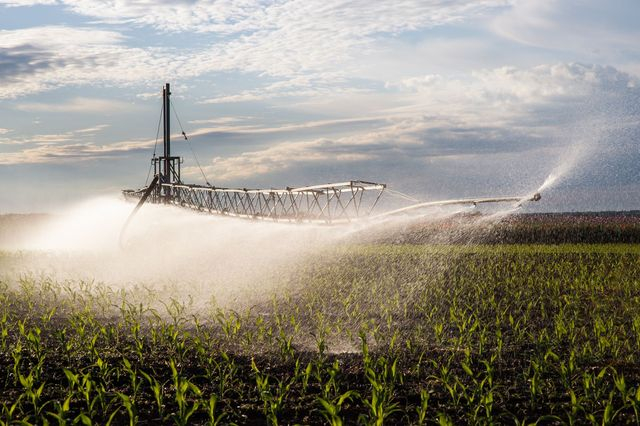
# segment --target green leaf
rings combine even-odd
[[[471,377],[475,376],[474,375],[471,369],[467,363],[463,361],[461,364],[462,367],[466,374],[470,376]]]

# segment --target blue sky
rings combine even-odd
[[[422,198],[499,195],[534,191],[551,173],[559,176],[540,209],[549,210],[640,209],[640,26],[640,3],[636,1],[551,0],[313,1],[0,0],[0,212],[54,211],[95,194],[117,194],[121,188],[143,187],[154,145],[162,84],[171,82],[176,110],[209,181],[219,186],[264,187],[291,186],[357,179],[379,181]],[[185,157],[184,181],[196,183],[204,182],[188,146],[176,137],[175,151]]]

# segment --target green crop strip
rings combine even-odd
[[[273,424],[494,424],[498,423],[639,424],[640,396],[640,244],[569,245],[470,245],[350,244],[324,250],[294,273],[283,275],[281,288],[258,305],[193,309],[190,301],[168,298],[142,287],[125,290],[93,282],[57,281],[45,276],[16,276],[6,271],[0,285],[0,424],[219,424],[259,422]],[[6,266],[35,254],[2,254],[0,265]]]

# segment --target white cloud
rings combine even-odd
[[[509,0],[463,0],[453,1],[431,0],[400,0],[392,2],[371,2],[363,0],[350,1],[340,0],[284,0],[244,0],[240,1],[224,0],[204,0],[161,2],[149,0],[61,0],[55,3],[63,5],[67,10],[108,23],[123,23],[154,27],[160,31],[209,32],[225,34],[242,33],[265,30],[286,31],[318,31],[328,35],[333,31],[337,37],[347,34],[368,35],[381,32],[397,32],[459,21],[492,8],[510,4]],[[5,0],[0,4],[25,5],[55,2],[51,0]]]
[[[452,2],[413,0],[393,2],[344,1],[340,0],[322,1],[180,1],[162,4],[146,0],[129,1],[63,0],[59,3],[68,10],[105,22],[151,26],[161,31],[209,32],[223,37],[212,46],[169,51],[163,49],[127,47],[128,39],[118,32],[86,27],[76,28],[51,26],[0,32],[0,53],[10,60],[13,68],[0,72],[9,83],[0,98],[11,98],[67,85],[113,84],[120,85],[162,80],[166,75],[182,78],[202,75],[209,72],[235,70],[273,76],[281,80],[257,91],[245,91],[220,96],[211,102],[233,102],[241,100],[257,100],[281,96],[322,96],[328,87],[334,88],[355,72],[346,66],[346,59],[359,57],[374,48],[377,38],[469,19],[505,4],[505,0],[463,1]]]
[[[577,131],[565,140],[559,141],[561,129],[577,117],[581,129],[597,125],[599,135],[616,126],[627,128],[637,127],[638,115],[626,107],[630,99],[637,97],[637,79],[610,67],[576,64],[555,64],[523,69],[508,67],[479,71],[466,80],[432,75],[407,79],[389,85],[389,90],[398,90],[398,96],[406,96],[407,108],[397,109],[384,119],[379,115],[372,130],[360,131],[348,136],[307,140],[300,142],[285,141],[249,152],[214,158],[212,164],[204,168],[206,173],[224,181],[280,172],[306,164],[329,164],[374,161],[401,164],[419,159],[505,153],[543,148],[550,145],[558,149],[577,137],[582,137],[583,130]],[[235,134],[249,133],[258,135],[280,130],[274,129],[238,129]],[[284,126],[280,128],[301,131],[315,124],[308,123],[304,125]],[[196,176],[198,169],[185,168],[186,172]]]
[[[403,149],[417,148],[422,144],[421,133],[429,129],[443,125],[447,121],[442,119],[430,120],[418,116],[379,121],[378,126],[373,130],[333,139],[323,138],[299,142],[283,142],[261,149],[225,158],[217,157],[212,160],[212,164],[203,167],[205,174],[214,175],[221,181],[226,181],[286,170],[291,167],[309,163],[321,164],[349,163],[376,160],[381,159],[393,152],[397,155],[402,155]],[[184,167],[184,172],[188,175],[199,176],[200,170],[194,167]],[[290,129],[311,128],[324,122],[317,122],[299,126],[284,126]],[[271,129],[260,129],[256,133],[268,133]],[[336,124],[327,122],[323,124]]]
[[[148,0],[108,1],[91,0],[61,0],[68,10],[78,14],[91,17],[106,23],[123,23],[144,26],[151,26],[163,31],[216,32],[225,33],[242,31],[254,28],[259,25],[260,18],[264,18],[264,9],[268,8],[268,3],[256,1],[231,1],[227,0],[217,1],[208,0],[160,2]]]
[[[214,132],[224,132],[234,135],[277,136],[280,142],[268,147],[215,160],[213,166],[217,175],[229,179],[281,170],[301,162],[319,163],[328,161],[349,162],[384,158],[388,155],[450,155],[478,149],[484,143],[493,151],[503,149],[509,150],[513,135],[539,138],[544,135],[549,124],[545,108],[563,108],[571,112],[597,92],[598,99],[624,97],[637,87],[637,79],[610,67],[575,64],[555,64],[523,69],[507,67],[478,71],[463,79],[432,75],[405,79],[388,85],[388,90],[403,101],[403,107],[372,114],[363,107],[360,117],[263,126],[243,122],[234,126],[235,117],[227,117],[213,123],[224,127],[201,128],[189,133],[194,137]],[[86,144],[85,136],[103,130],[104,124],[61,134],[41,135],[12,142],[28,146],[21,160],[16,156],[5,158],[4,162],[60,162],[71,158],[84,159],[119,153],[152,145],[150,141],[106,145]],[[352,130],[333,133],[341,135],[335,138],[304,139],[312,131],[326,132],[346,124]],[[83,105],[85,100],[74,100],[60,108],[73,111]],[[31,111],[45,111],[48,105],[31,104],[21,107]],[[532,114],[533,105],[539,110]],[[358,129],[357,124],[367,124]],[[449,141],[449,147],[441,141]]]
[[[197,48],[179,50],[127,47],[129,40],[119,32],[93,28],[45,27],[0,32],[0,60],[11,65],[0,72],[7,85],[0,98],[11,98],[67,85],[111,84],[121,86],[163,80],[166,75],[185,78],[216,72],[237,70],[262,76],[271,76],[271,83],[249,90],[242,88],[220,94],[203,102],[216,104],[293,97],[320,99],[337,93],[354,94],[368,91],[351,80],[363,76],[375,79],[383,75],[374,70],[385,68],[378,58],[387,53],[387,59],[394,59],[393,52],[401,47],[410,50],[402,55],[405,61],[412,55],[433,57],[424,52],[479,51],[484,56],[495,56],[495,49],[487,51],[486,40],[452,40],[433,39],[416,46],[398,40],[397,36],[406,32],[477,19],[505,10],[491,25],[502,36],[532,45],[576,51],[597,50],[606,58],[610,51],[626,49],[637,52],[636,42],[640,34],[635,25],[622,25],[624,17],[619,8],[602,6],[593,0],[588,0],[585,7],[554,1],[520,1],[494,0],[476,1],[404,0],[396,2],[378,2],[330,0],[321,1],[178,1],[159,5],[149,0],[63,0],[58,3],[67,10],[105,22],[150,26],[161,31],[202,32],[217,34],[215,43],[209,46],[201,42]],[[414,60],[406,65],[385,73],[399,79],[417,72]],[[477,67],[482,60],[478,55],[467,66]],[[637,69],[633,63],[624,63],[625,69]],[[142,93],[138,97],[145,99],[156,94]],[[465,64],[463,57],[454,62]],[[4,3],[18,5],[18,0]]]
[[[113,46],[123,41],[124,37],[118,32],[104,30],[100,30],[93,28],[75,28],[63,26],[44,26],[14,30],[0,30],[0,47],[5,48],[12,48],[16,46],[30,46],[36,49],[41,48],[51,50],[59,50],[66,47],[73,49],[85,48],[89,54],[93,52],[89,48],[94,47]]]
[[[221,117],[217,117],[209,119],[205,119],[191,120],[188,122],[191,124],[206,124],[225,125],[244,121],[249,120],[255,118],[250,116],[223,116]]]
[[[293,77],[303,75],[312,75],[318,78],[332,79],[350,74],[350,70],[336,65],[344,64],[347,59],[361,57],[375,48],[377,39],[381,37],[393,37],[400,33],[463,21],[483,14],[493,8],[504,5],[505,1],[461,1],[455,2],[404,0],[395,2],[342,1],[335,0],[322,2],[302,1],[291,1],[271,4],[261,7],[256,16],[261,18],[250,22],[251,31],[203,54],[202,62],[216,62],[218,66],[279,76]]]
[[[124,85],[151,80],[160,81],[166,73],[170,73],[179,68],[179,64],[174,61],[166,54],[153,49],[131,48],[124,45],[125,38],[117,32],[100,30],[89,28],[73,28],[61,26],[47,26],[25,29],[0,31],[0,57],[3,61],[4,68],[0,70],[0,74],[4,79],[0,98],[12,98],[68,85],[89,85],[109,83],[119,85]]]
[[[590,60],[597,58],[604,59],[608,62],[619,63],[628,51],[639,52],[637,41],[640,37],[640,29],[637,24],[637,18],[640,11],[640,4],[634,0],[618,0],[614,2],[604,2],[597,0],[570,0],[566,1],[550,0],[520,0],[493,21],[492,27],[498,34],[524,44],[555,50],[570,52],[574,57]]]
[[[105,129],[111,126],[107,124],[101,124],[92,127],[81,129],[75,131],[76,133],[91,134],[100,132]]]
[[[0,139],[0,145],[11,145],[24,147],[17,152],[3,153],[0,159],[0,164],[8,165],[15,164],[53,163],[59,163],[71,160],[88,160],[106,156],[121,154],[140,149],[147,149],[155,143],[149,140],[131,140],[118,142],[110,144],[96,144],[94,140],[96,135],[110,126],[107,124],[100,124],[93,126],[60,133],[44,134],[38,134],[26,137],[16,137]]]
[[[0,5],[4,5],[10,7],[21,7],[39,5],[51,5],[58,4],[58,0],[0,0]]]
[[[233,179],[240,179],[273,172],[285,170],[291,166],[307,163],[342,162],[364,161],[373,159],[372,155],[360,152],[351,152],[342,150],[342,141],[335,142],[323,139],[309,142],[283,143],[258,151],[242,153],[241,155],[225,158],[218,157],[213,159],[212,165],[203,167],[205,174],[214,175],[221,181]],[[200,170],[194,167],[184,167],[184,173],[189,176],[200,176]]]
[[[371,117],[365,117],[341,119],[324,120],[310,121],[292,124],[272,125],[267,126],[251,125],[233,125],[232,123],[238,120],[223,120],[219,122],[216,120],[195,120],[191,123],[196,123],[205,124],[209,123],[214,124],[222,124],[218,127],[199,128],[189,133],[192,137],[201,136],[213,133],[224,132],[231,133],[235,135],[260,135],[284,133],[292,133],[312,129],[324,128],[329,129],[336,126],[343,125],[354,125],[366,123],[371,123],[384,121],[385,117],[379,116],[377,117],[373,116]]]
[[[595,91],[604,91],[619,92],[637,85],[638,79],[612,67],[572,63],[566,64],[560,63],[551,65],[542,65],[526,69],[511,67],[501,67],[496,69],[475,71],[465,78],[452,78],[439,75],[429,75],[405,79],[397,83],[388,83],[388,88],[411,92],[417,103],[435,108],[439,105],[444,111],[479,110],[490,112],[498,108],[500,113],[518,114],[533,104],[548,103],[557,103],[586,98]]]
[[[60,135],[39,135],[33,138],[28,142],[37,145],[17,152],[5,153],[0,157],[0,164],[5,165],[32,164],[57,163],[56,164],[89,160],[94,160],[100,158],[111,158],[120,155],[127,154],[133,151],[148,149],[155,142],[146,140],[120,142],[107,145],[100,145],[89,142],[75,142],[76,139],[73,134],[64,134]]]
[[[53,103],[23,103],[17,104],[15,108],[22,111],[33,112],[61,112],[84,113],[109,112],[131,110],[133,105],[120,101],[115,100],[94,98],[77,97],[66,101]]]
[[[275,82],[256,89],[244,90],[238,93],[231,95],[225,95],[214,98],[201,101],[204,104],[217,104],[242,102],[261,101],[295,97],[300,98],[321,98],[329,96],[334,96],[338,94],[345,95],[352,95],[370,92],[370,90],[366,89],[350,87],[348,81],[337,73],[329,72],[310,75],[299,75]]]

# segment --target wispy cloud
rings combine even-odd
[[[0,31],[0,56],[3,66],[0,72],[4,80],[0,99],[13,98],[69,85],[89,85],[109,83],[124,85],[140,81],[147,78],[161,80],[165,71],[177,68],[177,64],[171,65],[169,58],[151,49],[133,48],[124,46],[125,37],[116,32],[86,27],[76,28],[61,26],[46,26],[23,29]],[[158,63],[164,65],[159,68]]]
[[[583,100],[597,91],[601,93],[610,92],[618,95],[639,85],[640,79],[609,66],[572,63],[559,63],[542,65],[525,69],[513,67],[504,67],[475,71],[465,78],[459,78],[440,75],[430,75],[410,78],[388,83],[388,88],[407,93],[420,105],[426,109],[437,109],[451,113],[466,111],[481,111],[485,114],[499,113],[503,115],[514,114],[521,114],[537,104],[562,104],[576,100]]]
[[[393,115],[380,116],[372,120],[372,129],[362,129],[352,135],[332,138],[318,138],[299,142],[287,141],[225,157],[216,156],[204,171],[222,180],[236,180],[281,172],[308,164],[329,165],[372,162],[394,164],[403,164],[421,159],[508,154],[517,152],[543,150],[559,152],[572,142],[571,138],[563,139],[558,132],[576,120],[587,130],[597,123],[599,133],[612,126],[628,128],[637,127],[640,111],[625,107],[640,95],[637,79],[611,67],[576,64],[553,64],[524,69],[506,67],[475,72],[471,78],[463,80],[441,76],[428,76],[403,80],[388,88],[407,95],[408,108],[396,110]],[[274,132],[296,131],[299,139],[306,129],[317,126],[338,124],[339,120],[270,128],[238,129],[235,134],[249,133],[257,136]],[[186,167],[185,171],[197,177],[198,170]],[[584,135],[589,141],[595,135]]]
[[[92,127],[81,129],[75,131],[76,133],[91,134],[97,133],[102,131],[107,128],[111,126],[106,124],[100,124],[102,125],[97,125]]]
[[[415,158],[441,157],[489,151],[512,151],[519,148],[511,146],[501,146],[512,136],[518,134],[522,136],[519,130],[509,131],[491,126],[473,126],[469,123],[457,123],[450,119],[419,116],[381,120],[373,130],[364,131],[348,136],[332,138],[321,138],[299,142],[282,142],[265,148],[228,157],[217,157],[212,160],[212,164],[204,167],[205,173],[214,175],[221,180],[234,180],[282,171],[309,163],[330,165],[385,160],[393,162],[404,159]],[[197,176],[199,169],[187,167],[184,172]],[[450,143],[441,143],[446,139]]]
[[[326,96],[347,95],[355,95],[361,93],[368,93],[372,90],[362,88],[350,87],[348,82],[344,82],[344,79],[337,76],[318,74],[311,78],[306,78],[302,79],[297,77],[272,83],[256,89],[244,90],[239,93],[231,95],[224,95],[202,101],[201,104],[222,104],[244,102],[250,102],[292,98],[321,98]]]
[[[163,32],[205,33],[214,35],[215,43],[179,50],[131,47],[128,38],[118,31],[86,27],[49,26],[0,32],[0,74],[7,84],[0,98],[11,98],[67,85],[113,84],[117,85],[146,84],[150,81],[160,81],[167,75],[183,78],[205,75],[212,72],[239,71],[262,77],[271,76],[270,81],[253,89],[243,88],[220,92],[203,102],[213,104],[261,101],[285,97],[319,98],[341,91],[353,94],[368,90],[350,80],[364,76],[376,79],[376,73],[361,69],[364,62],[371,71],[379,67],[373,57],[393,53],[395,45],[387,43],[407,33],[482,19],[492,22],[491,27],[499,36],[547,49],[560,49],[591,52],[606,57],[611,52],[625,50],[637,52],[638,29],[613,7],[603,6],[594,0],[586,1],[585,7],[559,2],[491,0],[475,1],[436,1],[404,0],[397,2],[344,1],[340,0],[298,2],[294,1],[246,1],[242,2],[199,0],[167,4],[157,7],[146,0],[127,0],[107,3],[97,0],[61,0],[55,3],[69,12],[92,18],[104,24],[123,24],[147,27]],[[438,48],[438,40],[428,39],[426,44],[448,58],[458,47],[449,40],[444,48]],[[41,4],[46,2],[9,0],[0,3],[13,6]],[[488,47],[477,40],[470,45],[472,50],[481,51]],[[622,64],[632,71],[638,67],[632,60]],[[630,0],[621,0],[632,9],[637,8]],[[142,93],[138,96],[145,99],[156,94]],[[490,14],[500,15],[491,21]]]
[[[308,121],[264,126],[238,121],[238,117],[222,117],[212,123],[220,126],[195,129],[189,136],[203,138],[221,132],[237,135],[267,136],[276,135],[279,143],[252,151],[215,159],[212,166],[220,176],[229,179],[287,169],[291,163],[332,161],[348,162],[395,157],[460,155],[465,152],[476,153],[520,150],[522,146],[513,144],[513,139],[538,140],[550,121],[544,110],[547,106],[553,110],[563,104],[567,110],[573,110],[597,91],[602,98],[620,97],[640,87],[636,79],[611,67],[575,64],[554,64],[524,69],[507,67],[478,71],[465,79],[435,75],[410,78],[388,83],[387,89],[403,100],[405,107],[353,118]],[[5,157],[4,164],[19,162],[60,162],[71,158],[87,159],[116,154],[151,146],[150,140],[101,145],[84,142],[87,134],[103,131],[105,124],[59,134],[41,135],[2,142],[24,145],[23,155]],[[103,103],[99,100],[74,99],[60,106],[61,111],[74,111],[89,108],[87,102],[97,108],[119,107],[109,102]],[[327,131],[338,126],[350,127],[349,136],[326,138],[303,139],[313,130]],[[24,104],[18,108],[29,111],[46,111],[50,105]],[[537,118],[529,115],[532,107],[538,108]],[[198,120],[196,124],[208,124],[208,120]]]
[[[10,7],[20,7],[40,5],[53,5],[58,3],[58,0],[0,0],[0,5],[4,5]]]
[[[124,111],[134,109],[133,105],[128,103],[116,100],[110,99],[76,97],[65,101],[53,103],[22,103],[16,104],[15,108],[22,111],[33,112],[60,112],[85,113]]]
[[[152,141],[144,140],[123,141],[111,144],[97,144],[93,141],[97,135],[110,126],[106,124],[100,124],[94,126],[60,133],[48,134],[36,134],[32,136],[13,137],[7,137],[0,139],[0,145],[21,147],[16,152],[3,153],[0,159],[0,164],[10,165],[15,164],[58,163],[73,159],[92,159],[102,156],[113,155],[139,149],[143,149],[153,145]]]
[[[546,1],[534,0],[522,0],[515,3],[494,19],[491,27],[497,34],[527,45],[555,51],[571,52],[572,57],[591,61],[598,59],[617,65],[623,64],[633,57],[637,58],[638,46],[637,41],[640,37],[640,29],[635,18],[640,14],[640,4],[633,0],[622,0],[610,3],[593,0]],[[637,55],[628,55],[635,51]]]
[[[100,124],[92,127],[85,128],[54,134],[38,134],[27,137],[17,137],[13,139],[9,139],[5,140],[5,144],[24,145],[36,145],[49,144],[55,142],[67,142],[82,138],[93,137],[110,126],[106,124]]]
[[[127,38],[119,32],[87,27],[48,26],[0,32],[0,58],[5,57],[7,89],[0,94],[1,98],[12,98],[67,85],[115,84],[122,85],[162,80],[166,74],[184,78],[214,72],[234,70],[271,76],[279,80],[257,90],[220,95],[209,101],[215,103],[262,100],[282,96],[319,96],[338,87],[345,77],[354,76],[345,61],[364,55],[375,49],[377,39],[383,34],[397,34],[471,19],[503,5],[505,0],[463,1],[452,2],[408,0],[393,3],[356,1],[265,2],[261,1],[234,2],[201,0],[168,4],[159,7],[144,0],[105,3],[97,0],[70,1],[62,0],[56,3],[69,11],[107,23],[121,23],[152,27],[160,31],[203,32],[215,34],[221,37],[214,45],[169,52],[165,49],[129,47]],[[15,6],[40,2],[3,2]],[[356,90],[347,84],[344,90]]]
[[[267,29],[283,29],[287,24],[298,22],[300,29],[319,29],[340,28],[340,32],[367,34],[379,32],[395,32],[407,29],[412,30],[428,25],[436,25],[460,21],[468,16],[507,4],[508,0],[482,0],[434,1],[402,0],[394,2],[379,2],[332,0],[319,1],[313,0],[302,3],[294,1],[262,1],[258,0],[230,1],[194,0],[159,4],[145,0],[126,0],[106,3],[99,0],[0,0],[0,4],[13,5],[58,4],[71,12],[90,17],[105,23],[130,24],[153,27],[162,31],[185,32],[211,32],[225,34],[254,32]],[[351,26],[354,22],[360,25]]]
[[[233,179],[240,179],[285,170],[291,166],[308,163],[344,162],[363,161],[373,159],[373,156],[367,153],[351,150],[349,146],[341,141],[336,142],[324,139],[314,141],[291,143],[281,143],[263,150],[243,153],[239,155],[226,158],[214,158],[211,165],[207,165],[203,167],[205,174],[212,175],[223,182]],[[200,170],[193,167],[184,167],[185,175],[200,176]]]
[[[37,142],[36,146],[22,150],[19,152],[3,153],[0,157],[0,164],[5,165],[34,164],[58,164],[71,162],[110,158],[114,158],[120,155],[128,155],[133,152],[143,150],[147,150],[155,143],[152,141],[127,141],[115,143],[107,145],[100,145],[93,143],[81,143],[73,142],[74,138],[63,135],[57,137],[51,134],[49,138],[45,135],[41,135],[33,139],[33,142]]]
[[[221,117],[217,117],[208,119],[204,119],[190,120],[189,123],[192,124],[206,124],[225,125],[244,121],[249,120],[256,117],[246,116],[223,116]]]
[[[211,133],[227,132],[239,135],[259,135],[298,132],[304,130],[323,128],[330,128],[341,125],[351,125],[371,123],[378,123],[385,121],[385,117],[379,116],[377,117],[374,116],[370,117],[365,117],[342,119],[322,120],[310,121],[292,124],[286,124],[265,126],[253,125],[225,125],[218,127],[210,127],[200,128],[190,132],[191,136],[205,136]],[[208,120],[200,120],[206,123]]]

